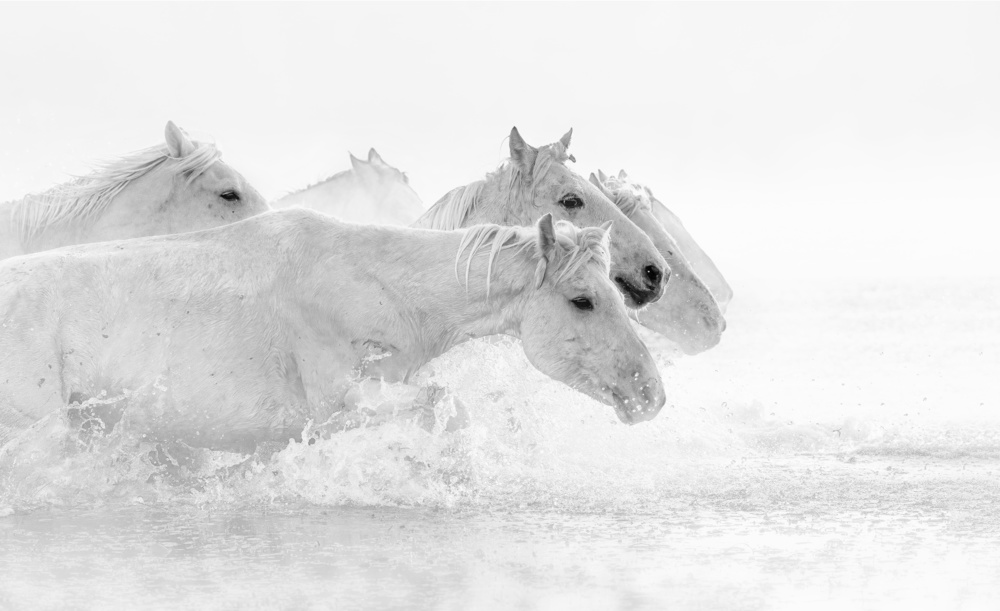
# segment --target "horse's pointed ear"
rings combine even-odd
[[[538,248],[539,260],[536,268],[534,282],[536,289],[540,287],[544,280],[549,260],[555,245],[555,236],[553,223],[551,214],[547,213],[538,220],[536,225],[538,232]]]
[[[598,177],[591,173],[590,176],[590,182],[596,186],[609,200],[615,201],[615,199],[612,195],[607,186]]]
[[[539,254],[543,257],[547,259],[554,248],[555,242],[555,232],[551,213],[547,213],[538,220],[537,226],[539,232],[538,241]]]
[[[604,174],[602,170],[598,170],[598,175],[601,183],[605,183],[606,182],[608,177]]]
[[[384,166],[387,165],[381,157],[374,148],[370,148],[368,155],[368,162]]]
[[[526,174],[530,174],[534,164],[537,154],[537,149],[527,144],[519,133],[516,127],[513,127],[510,133],[509,143],[510,153],[510,157],[520,168]]]
[[[569,131],[560,138],[560,142],[566,150],[569,148],[573,132],[573,128],[570,128]]]
[[[602,244],[606,250],[610,250],[610,233],[614,222],[609,220],[604,223],[600,226],[604,233],[601,239]]]
[[[168,150],[170,156],[176,158],[182,158],[192,153],[196,148],[194,144],[183,131],[173,122],[168,120],[165,129],[165,140]]]
[[[618,178],[622,180],[626,180],[627,178],[627,174],[623,168],[618,174]]]
[[[367,164],[362,160],[356,157],[351,153],[349,152],[350,161],[353,169],[357,172],[360,172]]]

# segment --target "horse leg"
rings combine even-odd
[[[325,422],[314,429],[314,437],[352,429],[362,426],[377,426],[400,419],[412,419],[429,432],[433,432],[439,421],[443,421],[440,429],[451,433],[469,425],[468,411],[462,401],[437,384],[429,384],[425,386],[397,385],[393,387],[393,397],[386,397],[382,392],[381,381],[367,380],[349,389],[344,397],[344,409],[335,413]]]

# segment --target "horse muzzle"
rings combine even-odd
[[[651,264],[644,267],[638,284],[625,276],[619,275],[613,279],[623,294],[627,305],[634,309],[656,301],[661,297],[671,272]]]
[[[648,381],[637,388],[638,393],[631,397],[624,394],[617,388],[610,389],[615,411],[621,422],[631,425],[653,419],[659,412],[665,403],[665,394],[661,383],[656,379]]]

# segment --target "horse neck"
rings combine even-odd
[[[54,204],[49,201],[53,194],[58,197],[59,190],[68,188],[72,190],[81,184],[86,185],[90,177],[80,178],[73,182],[58,186],[45,193],[27,196],[15,205],[12,216],[13,231],[18,238],[23,252],[30,253],[73,245],[143,236],[143,228],[149,217],[149,212],[168,199],[173,187],[174,174],[164,170],[163,165],[157,165],[145,173],[109,187],[110,191],[97,199],[87,199],[88,195],[77,193],[70,197],[82,197],[72,203]],[[59,211],[61,206],[69,206],[63,212]]]
[[[493,181],[486,184],[481,192],[479,200],[461,226],[466,227],[485,223],[509,226],[521,226],[531,224],[534,220],[527,212],[526,201],[530,201],[532,195],[521,188],[511,191]]]
[[[536,220],[529,211],[534,196],[530,186],[526,186],[512,177],[510,168],[503,168],[491,174],[485,179],[454,189],[441,198],[412,225],[418,227],[454,229],[460,227],[468,227],[479,224],[496,224],[508,226],[520,226],[532,224]],[[463,203],[461,219],[454,210],[454,201],[457,197],[472,200]]]
[[[469,275],[469,287],[464,284],[467,251],[462,255],[457,280],[455,261],[464,232],[454,231],[449,232],[368,227],[326,239],[329,245],[339,240],[338,250],[346,249],[357,253],[377,242],[382,252],[393,252],[392,257],[378,261],[365,260],[363,274],[375,280],[375,286],[381,287],[380,299],[386,296],[394,305],[381,320],[371,315],[367,325],[383,330],[391,329],[400,334],[398,345],[419,346],[422,360],[426,361],[469,339],[496,334],[519,335],[526,294],[524,286],[533,272],[526,257],[514,248],[503,249],[494,262],[488,298],[486,288],[487,248],[483,248],[474,259]],[[374,231],[385,235],[370,236]]]

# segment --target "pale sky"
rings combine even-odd
[[[480,178],[507,155],[505,137],[514,124],[532,145],[554,141],[572,126],[578,172],[629,170],[674,210],[735,284],[810,275],[881,277],[995,273],[1000,256],[1000,34],[1000,4],[816,3],[544,4],[495,4],[0,4],[0,201],[17,198],[88,170],[88,163],[159,143],[166,119],[218,142],[226,160],[271,199],[348,167],[348,150],[363,156],[373,145],[388,162],[404,170],[428,206],[450,188]]]

